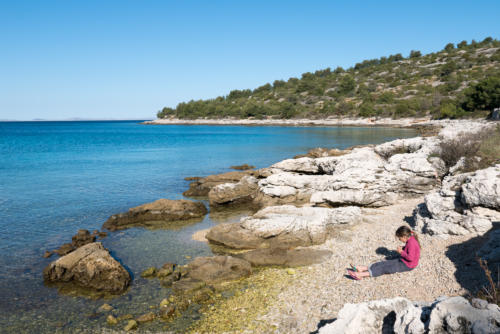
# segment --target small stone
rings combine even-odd
[[[186,255],[185,258],[187,259],[191,259],[192,257],[188,255]]]
[[[169,304],[170,303],[168,299],[164,298],[166,299],[163,299],[160,303],[160,307],[163,307]]]
[[[161,268],[157,273],[157,277],[160,278],[164,278],[172,274],[173,272],[173,268]]]
[[[48,257],[52,256],[53,253],[50,251],[45,251],[43,257],[46,258],[50,258]]]
[[[172,295],[167,299],[171,302],[174,302],[175,300],[174,296]]]
[[[119,322],[118,321],[113,315],[108,315],[108,318],[107,316],[106,320],[109,325],[115,325]]]
[[[133,319],[133,315],[129,314],[125,314],[127,315],[123,315],[118,317],[118,321],[127,320]]]
[[[97,234],[99,238],[102,238],[100,239],[107,237],[108,233],[107,235],[107,232],[103,231],[102,232],[98,232],[98,234]]]
[[[113,307],[110,305],[106,303],[104,304],[98,308],[98,312],[108,312],[113,310]]]
[[[141,273],[141,277],[146,278],[154,276],[156,274],[157,270],[155,267],[151,267],[145,270]]]
[[[132,330],[137,329],[138,324],[137,323],[135,320],[129,320],[127,325],[124,328],[125,331],[129,331]]]
[[[136,321],[139,323],[143,323],[151,321],[155,319],[155,317],[154,313],[150,312],[145,314],[144,314],[137,318]]]
[[[294,275],[296,272],[294,269],[290,268],[288,270],[287,268],[287,273],[290,275]]]
[[[165,319],[169,318],[171,316],[175,313],[175,309],[176,309],[174,305],[170,304],[171,305],[166,305],[162,307],[161,308],[159,313],[161,318]]]

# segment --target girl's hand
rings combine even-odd
[[[397,248],[397,252],[400,254],[401,254],[403,249],[402,250],[402,246],[398,246]]]

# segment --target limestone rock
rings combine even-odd
[[[435,235],[453,235],[482,234],[488,231],[493,227],[493,222],[500,222],[500,165],[470,173],[445,176],[440,190],[431,193],[425,196],[424,202],[416,211],[415,218],[416,224],[423,232]]]
[[[479,206],[493,209],[500,210],[500,164],[496,165],[496,166],[481,170],[476,171],[475,173],[467,178],[462,186],[462,194],[464,202],[471,207]]]
[[[259,211],[252,216],[244,218],[238,223],[230,224],[220,224],[214,227],[207,233],[206,238],[213,243],[224,245],[231,248],[244,249],[266,248],[270,246],[277,247],[305,246],[322,243],[330,236],[335,225],[355,223],[361,219],[361,210],[357,207],[345,207],[333,209],[328,208],[308,207],[299,208],[289,205],[268,207]]]
[[[44,270],[43,274],[45,281],[52,282],[72,282],[82,287],[113,293],[121,293],[126,289],[131,280],[130,275],[120,263],[114,259],[104,247],[98,242],[85,245],[49,264]]]
[[[425,305],[414,303],[404,298],[397,298],[380,300],[357,304],[346,304],[339,312],[336,320],[319,329],[319,334],[356,333],[383,333],[387,332],[419,334],[428,333],[496,333],[500,331],[500,309],[491,308],[474,308],[464,297],[455,297],[438,299],[431,304]]]
[[[203,203],[186,200],[176,200],[160,199],[156,201],[132,208],[127,212],[111,216],[104,224],[103,228],[113,231],[118,229],[122,229],[134,226],[150,226],[161,225],[162,223],[196,219],[202,219],[208,212]]]
[[[158,270],[154,267],[151,267],[145,270],[141,273],[141,277],[146,278],[151,277],[156,275],[157,271]]]
[[[222,205],[233,204],[240,204],[244,202],[248,202],[252,201],[256,194],[258,187],[258,183],[256,178],[252,176],[244,176],[239,182],[235,183],[226,183],[218,185],[212,188],[208,194],[210,206],[214,207]]]

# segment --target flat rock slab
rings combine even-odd
[[[291,250],[282,248],[270,248],[266,249],[260,249],[254,250],[240,254],[237,256],[251,263],[252,266],[263,266],[274,265],[294,267],[297,266],[305,266],[324,262],[327,258],[331,256],[332,252],[327,250],[305,249],[295,249]]]
[[[114,259],[104,247],[98,242],[94,242],[83,246],[51,263],[44,269],[43,275],[46,282],[69,282],[74,283],[81,287],[86,288],[113,293],[119,293],[124,292],[131,280],[130,275],[120,263]]]
[[[290,205],[283,205],[264,208],[252,216],[244,218],[238,223],[228,224],[221,224],[214,227],[207,233],[206,237],[210,242],[223,245],[230,248],[241,249],[249,249],[277,247],[285,248],[299,246],[307,246],[323,243],[333,232],[335,225],[350,224],[361,221],[361,211],[359,207],[344,207],[335,209],[314,207],[304,207],[300,208]]]
[[[152,227],[156,226],[165,227],[165,222],[175,222],[201,219],[206,215],[208,211],[203,203],[187,200],[176,200],[160,199],[156,201],[132,208],[127,212],[111,216],[103,225],[102,227],[112,231],[120,229],[123,229],[135,226],[148,226]]]
[[[252,270],[250,263],[244,260],[230,256],[215,256],[213,257],[199,257],[195,259],[187,265],[187,276],[193,279],[205,282],[206,283],[215,283],[238,279],[244,277],[251,276]]]

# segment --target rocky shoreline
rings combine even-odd
[[[429,118],[402,118],[398,119],[388,118],[337,118],[315,119],[238,119],[234,118],[212,119],[187,119],[169,118],[167,119],[158,119],[150,121],[146,121],[141,124],[150,125],[236,125],[259,126],[351,126],[355,127],[364,126],[408,127],[419,126],[427,126],[441,123],[438,121],[432,120]]]
[[[500,222],[500,163],[475,172],[463,172],[463,165],[450,166],[442,158],[442,143],[465,135],[494,130],[496,123],[484,121],[459,121],[397,120],[390,125],[383,120],[374,120],[369,124],[351,123],[344,119],[342,125],[418,126],[440,128],[439,135],[397,140],[378,145],[370,145],[342,150],[315,150],[304,156],[279,162],[267,168],[214,175],[203,178],[194,177],[184,196],[208,199],[211,214],[242,207],[252,211],[238,222],[218,224],[206,233],[206,238],[218,256],[195,259],[186,265],[160,276],[159,271],[152,267],[145,275],[169,281],[163,286],[172,287],[175,297],[170,304],[167,319],[177,315],[193,303],[200,304],[204,315],[192,328],[192,332],[259,332],[300,333],[318,330],[337,316],[345,303],[357,303],[384,298],[404,297],[413,300],[431,302],[442,295],[461,295],[475,292],[485,281],[484,274],[474,265],[476,251],[489,260],[491,265],[500,262],[497,228]],[[385,245],[393,249],[394,231],[400,224],[409,224],[422,234],[423,252],[420,268],[409,273],[382,277],[364,282],[353,282],[343,276],[348,263],[368,263],[394,255]],[[138,225],[151,227],[162,221],[161,228],[168,228],[169,224],[200,219],[208,212],[202,202],[182,200],[160,200],[131,209],[128,213],[113,216],[102,226],[111,231]],[[478,310],[476,332],[492,319],[500,326],[500,310],[483,307]],[[67,257],[99,243],[88,243],[49,265],[45,277],[61,279],[54,268]],[[97,286],[80,271],[75,277],[93,289]],[[226,299],[220,297],[222,291],[238,291],[243,283],[245,293],[235,293]],[[312,125],[294,120],[280,124],[292,126]],[[415,334],[429,324],[415,322]],[[316,125],[340,125],[331,119]],[[380,321],[374,321],[372,331],[379,331]],[[356,326],[356,315],[345,326]],[[251,125],[259,123],[234,123],[232,119],[226,124]],[[447,326],[440,317],[441,323],[434,321],[433,326]],[[147,318],[162,318],[162,314],[153,314]],[[273,120],[266,120],[266,125],[276,125]],[[267,298],[264,304],[256,298]]]

